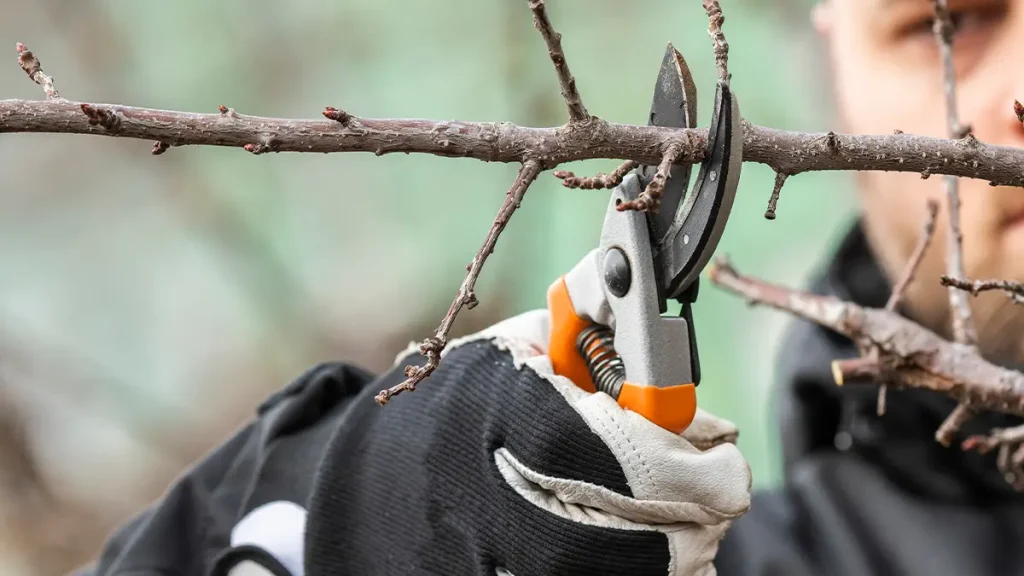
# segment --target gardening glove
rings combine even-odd
[[[606,393],[588,393],[554,372],[545,351],[548,340],[548,311],[540,309],[506,320],[478,334],[450,343],[436,371],[413,391],[396,396],[383,408],[371,399],[380,390],[402,382],[405,368],[425,362],[413,346],[397,359],[395,368],[361,391],[324,451],[305,525],[305,572],[309,575],[487,575],[539,576],[558,575],[713,575],[716,550],[731,522],[749,509],[751,479],[749,467],[734,443],[738,433],[735,425],[699,409],[691,426],[678,436],[621,407]]]

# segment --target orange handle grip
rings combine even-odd
[[[585,360],[580,354],[577,348],[577,341],[581,332],[592,323],[578,316],[568,291],[564,275],[552,284],[548,291],[547,297],[550,316],[549,332],[550,332],[548,353],[555,373],[567,377],[579,387],[589,392],[596,392],[596,388]]]
[[[577,342],[581,332],[592,323],[578,316],[576,312],[563,276],[553,283],[548,291],[547,297],[550,316],[548,353],[555,373],[567,377],[579,387],[592,393],[597,391],[585,358],[578,351]],[[693,421],[697,405],[694,383],[690,383],[666,387],[660,387],[624,382],[616,399],[619,405],[642,416],[656,425],[677,434],[683,432]]]
[[[625,381],[622,385],[617,402],[621,407],[639,414],[653,423],[673,433],[680,434],[691,424],[695,416],[697,405],[696,388],[693,383],[664,387],[633,384]]]

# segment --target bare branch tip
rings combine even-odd
[[[716,67],[720,82],[728,83],[731,79],[731,75],[728,70],[728,58],[729,46],[722,29],[725,19],[720,5],[718,0],[702,0],[703,7],[709,19],[709,27],[708,32],[713,40]]]
[[[958,431],[976,414],[972,407],[960,402],[941,424],[935,435],[936,441],[945,447],[949,447],[952,443],[953,438]]]
[[[555,31],[548,17],[544,0],[529,0],[529,6],[534,16],[534,26],[541,34],[547,46],[550,58],[554,66],[558,79],[562,95],[568,109],[570,123],[584,122],[592,118],[583,103],[577,88],[575,80],[569,69],[561,43],[561,35]]]
[[[20,42],[16,42],[16,48],[19,65],[32,81],[42,87],[48,99],[59,99],[60,97],[54,86],[53,78],[43,73],[41,62],[27,46]]]
[[[772,193],[769,202],[768,207],[764,216],[767,220],[774,220],[776,217],[776,211],[782,188],[788,176],[786,173],[780,172],[776,172],[775,180]]]
[[[79,105],[82,111],[89,119],[90,126],[100,126],[109,131],[115,132],[120,128],[121,122],[121,116],[117,111],[95,106],[85,103]]]

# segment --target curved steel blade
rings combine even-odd
[[[648,125],[677,128],[692,128],[696,126],[696,114],[697,98],[696,87],[690,70],[682,55],[669,42],[660,68],[651,105]],[[655,214],[648,212],[647,220],[651,234],[651,243],[656,257],[664,245],[689,184],[691,169],[690,165],[678,166],[672,168],[661,199],[659,211]],[[641,165],[638,171],[640,188],[645,188],[657,172],[657,165]]]
[[[719,82],[716,89],[715,105],[708,138],[708,155],[702,163],[694,189],[680,208],[679,215],[668,234],[668,244],[662,254],[666,290],[665,297],[678,299],[699,276],[717,247],[730,214],[738,185],[742,163],[743,140],[741,118],[736,97],[727,84]]]

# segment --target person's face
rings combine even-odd
[[[942,66],[932,27],[932,0],[823,0],[814,10],[814,23],[828,45],[837,107],[844,132],[891,134],[896,128],[910,134],[948,137]],[[1024,0],[948,0],[957,30],[953,45],[956,79],[957,109],[961,123],[971,126],[977,138],[990,144],[1024,146],[1024,129],[1013,112],[1014,98],[1024,100]],[[856,175],[868,236],[890,278],[895,282],[913,250],[925,218],[927,197],[940,200],[939,221],[931,247],[907,295],[912,313],[937,332],[949,336],[949,311],[947,291],[939,284],[939,275],[945,272],[947,245],[947,204],[941,175],[924,179],[917,173],[860,172]],[[972,279],[999,278],[1024,281],[1024,188],[991,187],[986,181],[959,179],[961,225],[966,276]],[[999,292],[971,298],[982,349],[994,359],[1024,358],[1024,306],[1015,307]]]

